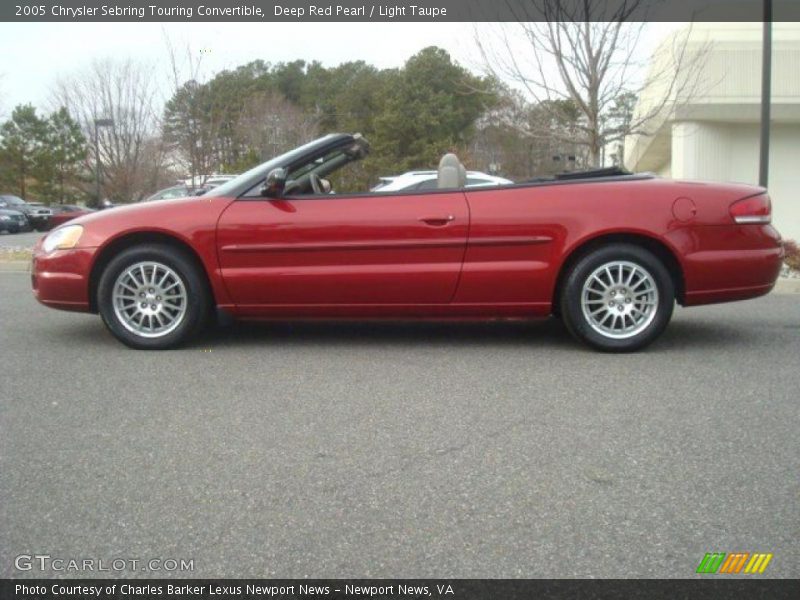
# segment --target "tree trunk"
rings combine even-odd
[[[26,200],[26,181],[27,175],[26,170],[24,166],[24,158],[22,163],[20,171],[21,171],[20,176],[21,174],[20,181],[20,195],[23,200]]]

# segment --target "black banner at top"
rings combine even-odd
[[[733,21],[750,22],[763,20],[765,2],[772,2],[773,21],[800,21],[800,0],[427,0],[190,0],[3,0],[0,4],[0,21],[35,22],[248,22],[390,22],[394,21],[429,22],[576,21]]]

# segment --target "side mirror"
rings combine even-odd
[[[280,198],[283,194],[288,174],[286,168],[276,168],[269,172],[263,185],[260,191],[260,195],[263,197]]]

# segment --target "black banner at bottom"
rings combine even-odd
[[[197,599],[228,600],[342,600],[389,599],[393,600],[436,599],[448,600],[548,598],[559,599],[625,599],[636,598],[659,599],[767,599],[800,598],[800,582],[793,580],[712,578],[687,580],[523,580],[496,579],[364,580],[283,579],[277,580],[226,579],[215,580],[147,579],[6,579],[0,580],[0,600],[192,600]]]

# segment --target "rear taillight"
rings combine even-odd
[[[746,198],[735,202],[731,205],[729,210],[732,217],[737,224],[762,224],[771,222],[771,202],[769,196],[765,194]]]

